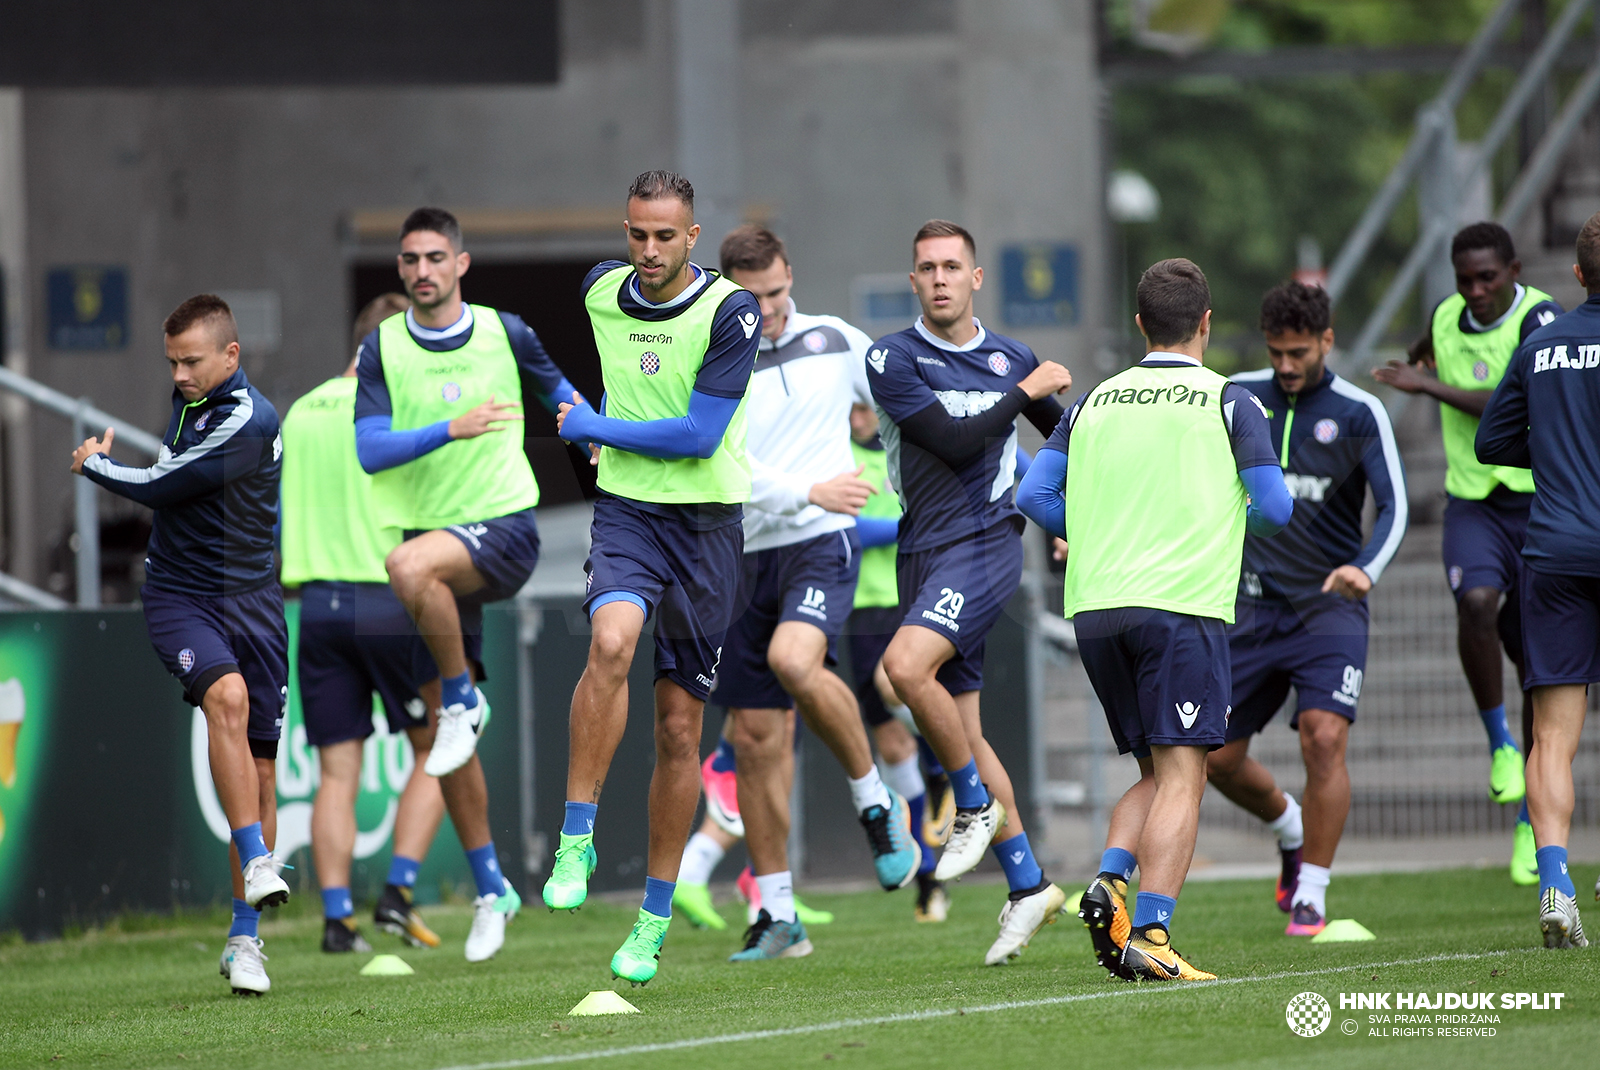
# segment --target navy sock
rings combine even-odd
[[[415,885],[421,864],[418,860],[398,855],[394,855],[391,860],[391,864],[386,883],[397,886],[410,888]]]
[[[326,919],[342,919],[353,915],[353,904],[351,895],[348,887],[322,888],[322,897],[324,905],[324,915]]]
[[[254,938],[258,937],[258,925],[261,911],[251,907],[244,901],[239,899],[233,899],[233,919],[231,927],[228,933],[228,937],[243,936]]]
[[[1526,798],[1524,798],[1517,819],[1518,823],[1531,823],[1527,805]]]
[[[1176,905],[1175,898],[1148,892],[1140,891],[1137,895],[1132,925],[1136,929],[1151,925],[1158,925],[1169,930]]]
[[[467,851],[466,855],[473,874],[479,896],[504,894],[506,885],[498,863],[495,847],[492,842],[479,848]]]
[[[1135,856],[1127,850],[1112,847],[1105,850],[1100,865],[1099,872],[1111,873],[1119,875],[1126,881],[1130,880],[1137,863]]]
[[[720,737],[712,761],[712,770],[721,773],[736,772],[735,753],[731,743],[724,737]]]
[[[464,672],[457,676],[444,678],[442,682],[442,704],[447,707],[459,703],[470,709],[475,707],[477,703],[470,672]]]
[[[269,853],[264,842],[261,823],[259,821],[232,831],[231,835],[233,842],[237,848],[242,870],[252,859]]]
[[[565,804],[565,812],[562,833],[571,836],[593,834],[598,804],[568,801]]]
[[[931,747],[922,736],[918,735],[916,741],[926,776],[932,777],[944,774],[945,770],[939,762]]]
[[[1490,709],[1480,710],[1480,717],[1488,734],[1491,754],[1503,747],[1509,745],[1520,752],[1520,748],[1510,733],[1506,717],[1506,710],[1503,703]]]
[[[1005,873],[1010,891],[1014,892],[1037,888],[1043,881],[1042,871],[1033,854],[1026,833],[1021,833],[1002,842],[992,844],[992,850]]]
[[[961,769],[951,774],[950,780],[956,806],[961,809],[977,809],[988,803],[988,792],[983,784],[974,758]]]
[[[658,917],[670,918],[672,900],[676,882],[661,880],[647,876],[645,893],[642,906],[645,911]]]
[[[1539,873],[1541,896],[1546,889],[1554,887],[1570,897],[1576,898],[1576,890],[1568,869],[1567,849],[1559,846],[1547,846],[1537,850],[1536,855]]]
[[[925,793],[907,800],[913,835],[919,846],[920,856],[919,873],[931,872],[936,866],[937,859],[934,850],[923,842],[922,831],[928,797]]]

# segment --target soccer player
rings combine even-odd
[[[1214,979],[1186,962],[1172,946],[1169,929],[1194,848],[1208,752],[1224,744],[1232,689],[1226,625],[1233,622],[1245,530],[1270,536],[1288,522],[1293,507],[1274,450],[1263,408],[1250,392],[1202,366],[1211,324],[1209,284],[1196,264],[1171,258],[1148,267],[1137,286],[1137,323],[1147,342],[1146,358],[1080,397],[1045,444],[1018,490],[1023,513],[1068,544],[1064,612],[1073,619],[1086,672],[1103,706],[1120,753],[1134,753],[1142,775],[1114,808],[1099,873],[1084,895],[1080,915],[1089,925],[1100,963],[1117,977],[1165,981]],[[1131,922],[1122,901],[1135,865],[1142,875]]]
[[[1291,280],[1267,292],[1261,304],[1260,321],[1272,367],[1232,377],[1262,402],[1290,496],[1297,502],[1288,526],[1274,538],[1246,534],[1235,622],[1228,630],[1232,675],[1232,712],[1226,723],[1226,745],[1208,755],[1208,780],[1229,799],[1269,824],[1278,837],[1282,866],[1276,894],[1279,909],[1291,914],[1287,935],[1315,935],[1325,927],[1330,869],[1349,809],[1351,788],[1344,753],[1362,689],[1368,638],[1367,595],[1393,557],[1407,529],[1408,509],[1402,465],[1388,413],[1377,399],[1328,370],[1325,361],[1335,341],[1327,292]],[[1265,729],[1293,686],[1297,697],[1290,727],[1298,730],[1307,779],[1303,807],[1278,787],[1269,770],[1248,755],[1252,735]],[[1372,533],[1363,544],[1361,511],[1369,487],[1377,507]]]
[[[319,750],[320,780],[312,811],[312,851],[324,904],[324,952],[371,951],[356,926],[348,876],[357,833],[355,814],[365,739],[373,733],[373,693],[382,700],[390,732],[407,734],[416,757],[394,820],[391,871],[374,913],[375,923],[418,947],[437,947],[440,942],[411,904],[412,885],[445,811],[438,780],[421,771],[432,741],[427,704],[418,694],[417,684],[438,677],[406,612],[389,586],[384,559],[402,541],[399,529],[379,527],[372,513],[371,478],[359,467],[353,435],[357,359],[343,371],[296,401],[284,417],[281,528],[283,585],[299,588],[301,608],[297,654],[300,700],[308,741]],[[388,293],[372,301],[356,319],[353,344],[357,347],[381,322],[410,308],[409,299]]]
[[[551,409],[575,394],[532,330],[517,316],[464,302],[459,281],[471,265],[456,218],[440,208],[418,208],[403,222],[397,268],[413,308],[380,324],[362,343],[358,356],[354,430],[358,460],[370,475],[378,525],[401,529],[406,537],[384,561],[390,583],[424,641],[438,675],[440,695],[424,690],[437,722],[432,748],[421,768],[436,778],[472,870],[478,895],[464,954],[472,962],[487,960],[503,946],[505,925],[520,907],[520,897],[501,872],[489,826],[487,785],[474,748],[490,717],[489,706],[473,680],[482,678],[482,606],[515,596],[537,564],[539,542],[533,509],[540,496],[520,434],[523,374],[536,384],[541,402]]]
[[[794,277],[782,241],[765,228],[747,224],[730,231],[719,250],[723,277],[755,294],[763,317],[759,353],[746,397],[752,489],[744,517],[744,549],[738,603],[742,610],[729,630],[713,693],[728,708],[746,842],[763,907],[731,962],[802,956],[813,950],[804,926],[796,917],[787,852],[795,734],[787,712],[792,708],[827,745],[846,771],[855,808],[868,837],[878,881],[887,891],[903,887],[914,878],[921,858],[906,799],[880,777],[853,692],[829,667],[855,591],[862,550],[854,518],[876,490],[851,461],[849,416],[853,401],[870,401],[864,362],[871,339],[837,317],[800,314],[790,297]],[[922,787],[913,761],[910,787]]]
[[[183,685],[186,703],[202,708],[207,724],[210,770],[232,833],[233,921],[219,966],[236,994],[265,994],[270,988],[257,929],[261,908],[285,904],[290,894],[270,853],[276,830],[275,760],[287,696],[287,638],[281,590],[275,580],[273,528],[277,512],[282,444],[277,413],[240,368],[237,327],[229,306],[219,297],[203,293],[181,303],[162,324],[173,385],[172,413],[156,465],[132,468],[109,458],[114,432],[86,440],[73,452],[71,469],[114,493],[155,510],[141,598],[152,645],[163,664]]]
[[[1461,229],[1450,246],[1458,291],[1435,307],[1428,335],[1413,346],[1410,365],[1395,360],[1372,372],[1376,379],[1405,392],[1428,394],[1441,402],[1440,419],[1447,464],[1443,554],[1448,582],[1458,604],[1458,646],[1461,662],[1488,736],[1491,762],[1489,797],[1496,802],[1510,805],[1525,796],[1524,756],[1507,726],[1500,645],[1523,676],[1519,591],[1525,568],[1521,556],[1534,489],[1533,477],[1526,469],[1481,464],[1473,453],[1473,438],[1481,414],[1519,344],[1563,311],[1546,293],[1518,281],[1521,267],[1509,233],[1499,224],[1484,221]],[[1517,884],[1537,883],[1533,832],[1524,803],[1515,830],[1510,874]],[[1525,696],[1523,707],[1524,740],[1530,734],[1531,716]],[[1436,378],[1417,369],[1418,363],[1436,371]]]
[[[1583,305],[1531,334],[1516,353],[1484,411],[1475,438],[1476,458],[1485,465],[1529,466],[1537,485],[1522,553],[1529,570],[1521,592],[1526,661],[1524,683],[1532,691],[1533,741],[1527,766],[1527,797],[1535,838],[1540,894],[1540,926],[1546,948],[1586,947],[1566,847],[1574,805],[1572,766],[1587,710],[1587,686],[1600,681],[1600,546],[1594,535],[1600,520],[1600,470],[1594,462],[1600,447],[1600,213],[1582,227],[1576,243],[1575,277],[1589,295]]]
[[[984,281],[971,234],[956,223],[933,219],[914,235],[911,282],[923,312],[911,327],[879,340],[867,354],[868,374],[886,450],[889,479],[898,490],[904,511],[899,529],[896,579],[902,620],[883,657],[884,670],[950,779],[957,809],[953,831],[935,870],[935,880],[952,880],[978,865],[991,841],[1011,891],[1000,915],[1000,934],[984,958],[988,965],[1001,964],[1016,956],[1041,927],[1057,918],[1065,894],[1045,877],[1029,845],[1006,771],[983,736],[979,703],[985,638],[1021,581],[1023,520],[1013,504],[1017,415],[1024,415],[1044,434],[1055,426],[1062,407],[1050,396],[1070,386],[1071,376],[1060,364],[1039,361],[1026,345],[986,330],[973,314],[973,295]]]
[[[688,260],[700,231],[693,217],[694,189],[681,175],[654,170],[638,176],[628,191],[625,226],[630,262],[603,261],[588,274],[582,291],[597,343],[606,391],[599,411],[577,399],[558,415],[561,438],[593,444],[598,472],[585,605],[593,630],[588,662],[572,699],[566,813],[556,857],[542,896],[551,910],[581,906],[596,863],[594,829],[601,787],[627,722],[627,673],[645,621],[655,613],[655,766],[651,782],[646,890],[638,921],[610,963],[614,975],[640,985],[654,978],[670,918],[674,882],[698,801],[701,719],[733,611],[743,549],[742,504],[751,496],[744,398],[755,361],[761,318],[758,302],[746,290]]]

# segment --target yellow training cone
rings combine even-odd
[[[641,1013],[638,1009],[614,991],[610,990],[592,991],[569,1012],[569,1016],[591,1016],[611,1014],[622,1014]]]
[[[1352,919],[1329,920],[1323,931],[1312,938],[1313,943],[1370,941],[1376,939],[1375,935],[1359,922]]]
[[[397,955],[391,954],[378,954],[359,972],[364,976],[405,976],[414,974],[413,968]]]

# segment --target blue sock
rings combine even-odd
[[[673,894],[675,890],[675,882],[662,880],[647,876],[645,894],[642,906],[645,911],[658,917],[668,918],[672,916],[671,907]]]
[[[1157,925],[1170,930],[1172,916],[1175,912],[1176,902],[1175,898],[1148,892],[1140,891],[1137,895],[1132,925],[1136,929],[1150,925]]]
[[[258,925],[261,911],[251,907],[244,901],[239,899],[233,899],[233,921],[227,937],[244,936],[254,938],[258,937]]]
[[[932,777],[944,774],[945,770],[939,762],[931,747],[922,736],[918,735],[916,741],[926,776]]]
[[[956,805],[959,809],[974,809],[983,807],[988,801],[988,792],[983,784],[974,758],[966,766],[950,775],[951,786]]]
[[[1518,823],[1527,824],[1531,823],[1528,810],[1526,799],[1523,800],[1517,819]]]
[[[1547,846],[1537,850],[1536,855],[1539,873],[1541,896],[1546,889],[1554,887],[1570,897],[1576,898],[1576,890],[1568,869],[1567,849],[1559,846]]]
[[[505,882],[498,863],[495,847],[492,842],[479,848],[467,851],[466,855],[473,874],[477,890],[480,896],[505,894]]]
[[[720,737],[712,761],[712,770],[721,773],[736,772],[735,753],[731,743],[724,737]]]
[[[1002,842],[993,843],[992,849],[1006,876],[1010,890],[1014,892],[1037,888],[1043,881],[1042,869],[1036,861],[1025,833],[1021,833]]]
[[[464,672],[458,676],[443,678],[442,683],[442,704],[447,707],[459,703],[470,709],[478,705],[470,672]]]
[[[231,834],[233,842],[237,848],[242,870],[252,859],[269,853],[264,843],[261,824],[259,821],[244,827],[233,830]]]
[[[1479,713],[1489,737],[1489,745],[1491,753],[1498,751],[1501,747],[1509,745],[1520,752],[1520,748],[1510,733],[1506,717],[1506,710],[1503,703],[1490,709],[1480,710]]]
[[[398,855],[394,855],[391,860],[391,864],[386,883],[401,887],[414,887],[416,882],[421,863],[417,860]]]
[[[1120,875],[1125,881],[1130,880],[1137,863],[1135,856],[1130,852],[1120,848],[1107,848],[1103,854],[1098,872],[1110,873]]]
[[[322,897],[324,905],[324,916],[328,919],[342,919],[353,915],[353,904],[351,895],[348,887],[322,888]]]
[[[598,804],[568,801],[565,804],[565,812],[562,833],[566,835],[575,836],[593,834]]]
[[[920,855],[919,873],[931,872],[936,866],[937,859],[934,850],[922,841],[922,830],[926,811],[927,797],[925,793],[907,801],[913,836],[919,845]]]

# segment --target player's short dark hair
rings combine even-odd
[[[1264,334],[1271,335],[1294,333],[1322,335],[1332,324],[1331,303],[1327,292],[1319,286],[1310,286],[1291,279],[1267,291],[1262,300],[1259,327]]]
[[[1505,265],[1509,265],[1516,257],[1512,236],[1506,228],[1495,222],[1485,221],[1466,226],[1457,232],[1452,240],[1450,253],[1452,261],[1461,253],[1474,250],[1485,249],[1493,250]]]
[[[720,246],[720,270],[725,275],[732,271],[765,271],[776,260],[781,258],[785,264],[789,263],[784,242],[768,229],[754,224],[743,224],[730,231]]]
[[[1182,343],[1194,337],[1211,302],[1208,281],[1198,266],[1183,257],[1161,260],[1147,268],[1139,280],[1136,293],[1137,309],[1143,331],[1150,345],[1158,346]]]
[[[664,170],[652,170],[639,175],[629,187],[627,199],[655,200],[674,196],[692,211],[694,207],[694,190],[690,182],[680,174]]]
[[[385,320],[410,309],[411,301],[405,294],[391,292],[383,294],[369,302],[360,312],[355,320],[353,330],[353,345],[359,347],[362,341]]]
[[[219,348],[238,342],[238,332],[236,322],[229,305],[218,295],[206,293],[188,298],[169,314],[163,324],[164,335],[171,337],[181,335],[195,326],[203,323],[211,329]]]
[[[958,237],[962,239],[975,266],[977,260],[975,241],[971,233],[959,224],[944,219],[934,219],[926,222],[917,231],[913,240],[913,260],[915,260],[916,248],[923,240],[940,237]]]
[[[459,252],[464,248],[462,233],[459,223],[455,216],[445,209],[434,207],[420,207],[411,212],[403,222],[400,236],[402,240],[411,233],[419,231],[428,231],[440,234],[448,239],[453,249]]]
[[[1575,245],[1576,260],[1583,275],[1586,287],[1592,292],[1600,290],[1600,211],[1589,218],[1580,230]]]

